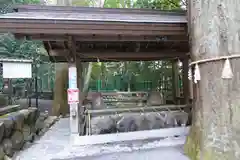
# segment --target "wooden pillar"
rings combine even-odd
[[[13,94],[13,90],[12,79],[8,78],[7,83],[8,81],[8,105],[12,105],[13,101],[12,103],[12,98],[14,95]]]
[[[69,104],[70,110],[70,126],[71,134],[78,134],[79,131],[78,126],[78,122],[79,124],[78,120],[79,116],[78,118],[78,103],[71,103]],[[68,72],[69,74],[68,78],[69,76],[68,83],[69,81],[68,92],[70,92],[72,90],[78,89],[77,86],[77,70],[75,62],[70,62]],[[70,96],[69,94],[68,96]]]
[[[68,98],[69,98],[74,95],[72,93],[77,96],[71,97],[73,98],[73,102],[71,102],[69,101],[70,113],[70,128],[72,136],[74,133],[75,135],[79,133],[80,132],[79,129],[79,106],[81,106],[81,103],[79,103],[79,90],[78,74],[76,61],[76,43],[73,38],[74,37],[69,37],[69,44],[68,46],[71,54],[70,55],[72,56],[68,67]],[[78,92],[77,94],[75,93]]]
[[[179,93],[179,89],[178,80],[179,82],[178,73],[179,73],[178,62],[175,58],[173,61],[172,59],[172,88],[173,100],[174,104],[178,104],[179,103],[178,100],[179,95],[180,97]]]
[[[188,74],[189,60],[187,56],[186,58],[182,59],[183,69],[182,75],[183,79],[183,89],[184,103],[187,104],[189,103],[189,83]]]
[[[189,98],[191,101],[192,103],[193,99],[193,79],[190,79],[189,82]],[[193,70],[192,72],[192,78],[193,76]],[[188,68],[192,70],[194,69],[190,68]],[[190,59],[189,62],[190,64]]]
[[[84,98],[85,98],[84,95],[83,91],[84,81],[84,76],[83,71],[84,73],[83,64],[79,61],[78,60],[76,64],[77,66],[77,78],[78,76],[77,81],[78,79],[77,84],[77,85],[80,91],[79,92],[79,97],[78,114],[78,128],[79,134],[80,136],[84,135],[85,131],[85,120],[84,113],[85,109],[82,102],[83,102]]]

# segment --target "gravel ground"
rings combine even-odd
[[[86,146],[71,146],[69,140],[70,136],[69,123],[69,119],[62,119],[54,125],[40,140],[38,140],[32,145],[22,151],[15,156],[14,159],[19,160],[83,160],[135,160],[133,159],[142,160],[181,160],[190,160],[182,154],[182,146],[178,146],[179,142],[184,142],[184,137],[171,139],[150,141],[137,141],[129,143],[106,144],[102,145]],[[46,110],[51,111],[52,100],[39,100],[39,107],[42,112]],[[23,99],[18,102],[23,106],[27,105],[26,104],[27,100]],[[162,147],[161,144],[164,140],[164,146],[166,146],[166,141],[169,146],[170,147]],[[35,104],[35,100],[32,100],[32,104]],[[175,142],[178,141],[178,143]]]
[[[179,142],[184,143],[185,137],[177,138],[170,138],[162,140],[142,141],[138,141],[125,143],[111,144],[96,145],[88,146],[70,146],[70,140],[69,119],[65,118],[59,120],[41,139],[37,140],[34,144],[15,155],[14,159],[19,160],[82,160],[135,160],[133,159],[142,160],[177,160],[190,160],[182,154],[182,146],[179,146]],[[165,147],[161,147],[161,143],[164,141]],[[166,147],[166,143],[169,145]]]
[[[97,156],[91,156],[82,158],[82,157],[66,159],[64,160],[135,160],[133,159],[140,160],[181,160],[189,160],[189,159],[179,152],[179,149],[172,147],[170,148],[159,148],[155,149],[141,150],[132,152],[128,152],[116,153],[108,154]]]

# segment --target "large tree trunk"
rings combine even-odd
[[[66,115],[68,112],[69,114],[69,109],[67,99],[68,78],[68,64],[66,63],[59,63],[61,64],[56,64],[55,84],[54,87],[54,94],[53,113],[55,115],[61,115],[59,114]],[[91,73],[91,63],[87,63],[83,64],[82,63],[78,63],[77,65],[78,75],[78,86],[81,92],[82,92],[80,95],[80,102],[82,102],[86,95],[87,89],[88,89],[88,85]],[[57,5],[61,5],[65,6],[70,5],[72,4],[72,0],[56,0],[55,3]]]
[[[55,76],[54,93],[54,98],[53,103],[52,114],[56,116],[59,116],[60,114],[65,115],[68,113],[69,113],[69,109],[67,99],[68,78],[68,64],[66,63],[56,63],[55,66]]]
[[[66,64],[57,64],[56,67],[55,86],[54,93],[53,114],[55,115],[59,115],[60,113],[64,115],[69,112],[67,101],[67,91],[66,93],[68,86],[67,87],[68,81],[68,65]],[[92,63],[79,63],[77,64],[78,76],[78,86],[81,92],[80,97],[80,101],[81,103],[86,96],[88,91],[88,87],[91,75],[92,67]],[[55,0],[55,4],[58,5],[70,5],[72,4],[72,0]]]
[[[230,60],[233,70],[234,77],[231,79],[222,79],[221,77],[224,61],[216,61],[199,64],[201,79],[194,89],[196,93],[195,95],[196,100],[194,109],[193,122],[190,133],[185,144],[185,150],[192,160],[235,160],[240,159],[240,135],[236,135],[240,133],[240,122],[239,118],[240,112],[240,83],[239,78],[240,58]],[[227,55],[239,54],[240,52],[239,32],[240,26],[239,20],[240,8],[240,0],[196,0],[191,2],[191,23],[190,28],[191,36],[191,52],[193,61]]]
[[[57,63],[55,66],[55,74],[54,93],[54,98],[53,103],[52,114],[56,116],[59,116],[60,114],[65,115],[68,113],[69,113],[69,109],[67,99],[68,78],[68,64],[66,63]],[[59,5],[68,5],[70,4],[69,0],[54,0],[50,3],[47,3],[47,5],[54,5],[52,4]]]

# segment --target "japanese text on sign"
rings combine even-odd
[[[68,94],[68,104],[74,104],[79,103],[79,90],[77,89],[69,89],[67,90]]]

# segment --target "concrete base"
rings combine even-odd
[[[177,127],[175,128],[169,128],[152,130],[140,131],[131,132],[123,133],[117,133],[100,135],[84,136],[80,136],[77,134],[75,134],[71,135],[71,141],[72,145],[78,145],[76,146],[87,145],[100,144],[118,142],[129,141],[140,140],[144,140],[157,139],[169,137],[180,136],[186,136],[189,132],[190,127]]]

